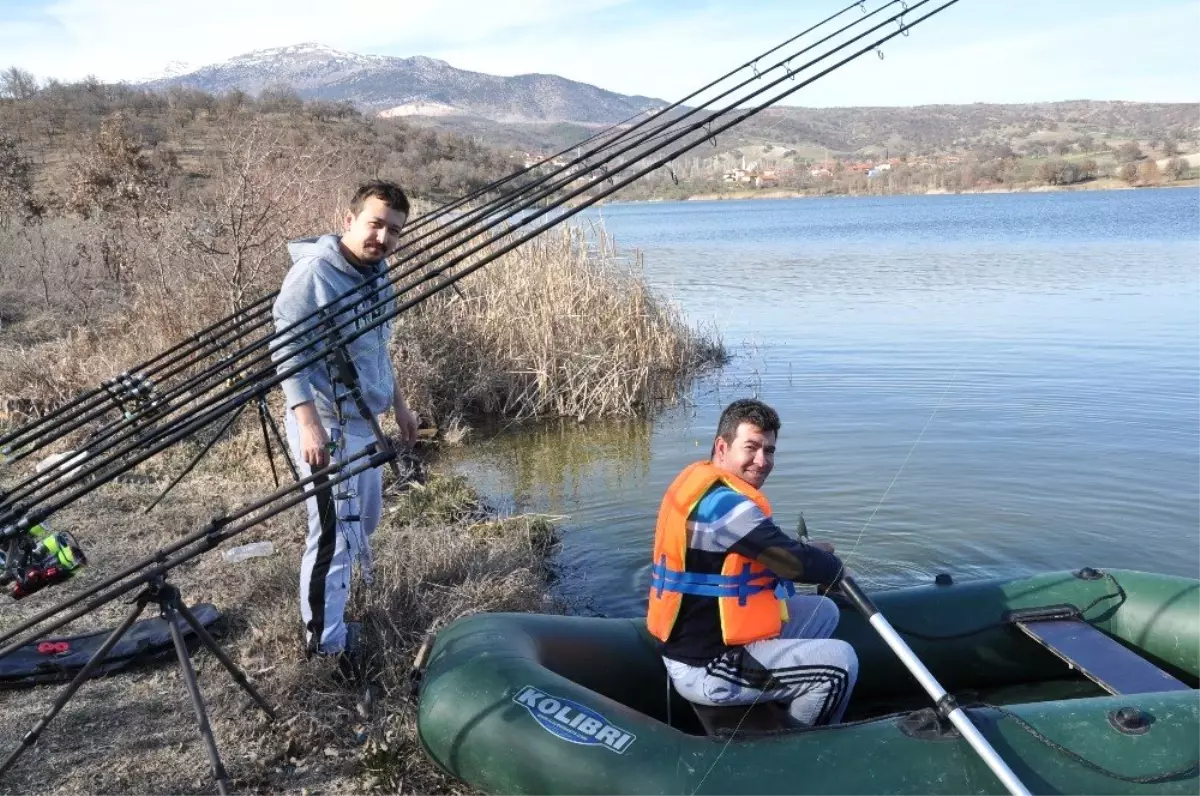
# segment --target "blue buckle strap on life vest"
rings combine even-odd
[[[753,573],[748,563],[738,575],[728,575],[684,572],[668,569],[665,563],[665,555],[651,569],[651,587],[659,598],[666,591],[699,596],[737,598],[740,606],[746,605],[749,596],[768,590],[776,590],[780,583],[786,583],[794,594],[794,589],[789,582],[779,580],[769,572]]]

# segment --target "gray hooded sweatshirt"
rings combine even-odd
[[[336,326],[360,314],[353,324],[337,331],[343,338],[378,320],[394,307],[394,293],[385,276],[386,262],[361,271],[346,260],[339,247],[340,236],[332,234],[289,242],[288,249],[293,263],[272,308],[276,332],[282,334],[279,341],[272,342],[272,357],[280,374],[318,351],[329,349],[324,340],[312,348],[313,334],[325,329],[320,321],[307,321],[286,332],[282,331],[327,306]],[[369,422],[363,418],[344,384],[336,380],[332,364],[321,358],[281,382],[288,408],[313,400],[322,422],[328,427],[339,424],[338,404],[341,409],[340,423],[347,433],[370,435]],[[374,415],[383,414],[394,404],[394,374],[387,350],[393,324],[389,320],[352,341],[347,348],[359,377],[366,404]],[[367,309],[385,298],[387,303],[371,312]],[[352,289],[356,292],[341,301],[335,299]]]

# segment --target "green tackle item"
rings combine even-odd
[[[11,597],[18,600],[46,587],[66,580],[88,562],[81,547],[71,534],[64,531],[54,532],[40,524],[32,527],[28,532],[30,548],[19,566],[14,580],[9,589]]]

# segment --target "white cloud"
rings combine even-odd
[[[58,0],[47,5],[36,21],[22,22],[18,33],[6,22],[0,38],[7,60],[40,75],[73,80],[90,73],[107,80],[131,79],[156,71],[171,60],[206,65],[253,50],[314,41],[352,52],[402,55],[429,54],[430,47],[464,44],[524,26],[553,24],[558,20],[626,3],[630,0],[572,0],[571,4],[546,0],[507,0],[503,3],[457,0],[438,2],[408,2],[391,7],[376,3],[350,2],[335,8],[326,0],[265,0],[249,3],[242,0],[209,0],[200,6],[156,0]]]
[[[1103,17],[1083,17],[1070,23],[1045,28],[1033,25],[1023,32],[996,35],[983,30],[971,35],[935,28],[936,19],[925,30],[915,29],[908,39],[897,39],[884,47],[886,58],[867,73],[866,64],[855,64],[841,73],[830,76],[823,101],[804,104],[865,104],[864,100],[837,103],[835,91],[852,92],[860,98],[866,85],[882,97],[881,104],[909,104],[992,102],[1019,102],[1079,99],[1161,101],[1200,101],[1200,59],[1194,44],[1194,31],[1200,28],[1200,3],[1185,9],[1139,11]]]
[[[1173,101],[1200,100],[1200,57],[1192,39],[1200,24],[1200,3],[1186,7],[1092,17],[1086,16],[1052,27],[1020,26],[1016,32],[998,33],[987,17],[966,22],[954,16],[958,6],[915,27],[907,37],[899,36],[883,45],[884,60],[868,54],[799,91],[787,103],[814,106],[1046,101],[1077,98]],[[458,67],[501,74],[549,71],[625,93],[638,93],[674,100],[775,44],[785,34],[774,12],[745,12],[734,25],[723,15],[699,8],[685,17],[629,30],[563,29],[548,37],[526,29],[507,41],[442,50],[439,55]]]

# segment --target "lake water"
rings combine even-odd
[[[501,435],[471,449],[456,465],[502,506],[564,515],[563,576],[557,589],[583,611],[626,617],[643,614],[654,519],[663,491],[683,465],[707,455],[720,410],[733,398],[756,395],[776,407],[783,419],[775,468],[766,486],[779,525],[791,532],[802,511],[813,537],[829,539],[865,587],[879,589],[928,581],[939,571],[963,580],[1085,566],[1134,568],[1196,577],[1200,565],[1200,193],[1193,189],[1139,191],[630,204],[593,211],[623,248],[644,251],[646,278],[698,323],[715,324],[735,358],[727,367],[697,383],[688,402],[644,422],[558,424]]]

